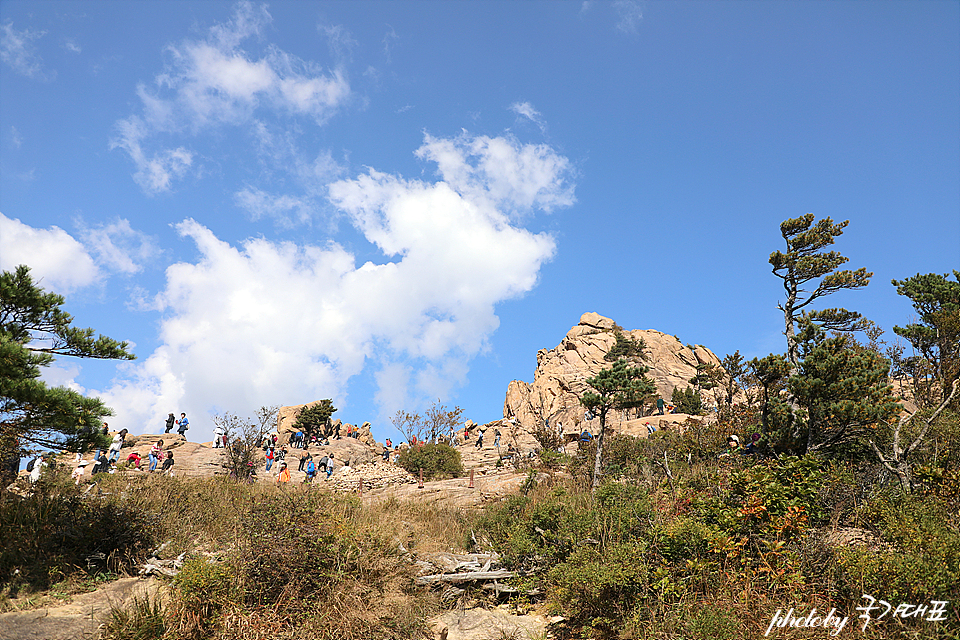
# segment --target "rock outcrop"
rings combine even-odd
[[[603,358],[616,343],[615,330],[619,328],[613,320],[591,312],[582,315],[578,324],[570,329],[557,347],[540,350],[537,355],[537,366],[532,383],[516,380],[509,383],[504,404],[504,417],[514,419],[525,429],[530,429],[548,419],[551,425],[562,423],[564,433],[569,436],[579,432],[584,416],[584,410],[578,399],[588,388],[586,380],[612,364]],[[698,364],[720,364],[718,357],[706,347],[699,345],[689,349],[674,336],[654,330],[622,330],[624,337],[642,339],[646,346],[648,377],[655,382],[658,394],[668,403],[676,387],[686,388],[696,373]],[[702,395],[705,406],[716,405],[717,399],[712,391],[704,391]]]

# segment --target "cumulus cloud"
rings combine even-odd
[[[182,146],[162,146],[153,141],[161,134],[190,136],[211,128],[251,124],[259,111],[309,119],[321,125],[350,97],[350,86],[341,70],[325,70],[315,63],[303,60],[274,46],[267,46],[263,55],[257,55],[241,47],[248,39],[260,37],[272,18],[265,7],[241,1],[230,21],[213,26],[204,38],[184,41],[167,47],[168,62],[164,71],[156,76],[152,85],[140,85],[137,90],[143,112],[118,121],[117,134],[110,146],[127,151],[137,168],[135,179],[148,194],[166,191],[192,166],[196,153]],[[347,42],[345,35],[336,42]]]
[[[225,409],[251,414],[259,404],[304,402],[330,396],[339,407],[346,400],[349,378],[373,368],[382,417],[413,401],[446,397],[466,379],[469,361],[486,348],[487,340],[500,323],[494,310],[499,302],[525,294],[535,286],[541,265],[555,254],[554,238],[519,227],[517,213],[549,209],[574,202],[569,162],[547,147],[521,144],[514,139],[463,136],[450,140],[427,136],[417,155],[438,165],[437,181],[410,180],[373,170],[330,184],[329,199],[384,257],[358,265],[354,254],[334,242],[319,246],[253,238],[234,246],[219,239],[211,230],[191,219],[178,224],[176,231],[196,245],[200,258],[194,263],[178,263],[167,268],[165,286],[155,299],[162,312],[159,348],[102,395],[119,412],[117,423],[137,430],[172,411],[205,412]]]
[[[46,32],[27,29],[20,31],[15,29],[11,21],[0,25],[0,59],[17,73],[30,78],[47,79],[43,69],[42,59],[36,49],[33,42],[44,36]]]
[[[61,228],[53,226],[48,229],[38,229],[25,224],[18,219],[9,218],[0,212],[0,270],[9,271],[22,263],[30,267],[35,280],[39,280],[45,289],[64,294],[94,283],[101,276],[98,267],[84,246]]]

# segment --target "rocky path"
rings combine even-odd
[[[111,607],[131,602],[134,597],[149,595],[152,599],[158,596],[159,583],[153,578],[143,579],[135,577],[116,580],[95,591],[74,596],[67,603],[23,611],[0,614],[0,640],[85,640],[95,638],[101,623],[110,616]]]

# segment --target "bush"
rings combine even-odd
[[[145,513],[94,495],[83,496],[74,485],[55,485],[41,479],[32,494],[22,497],[7,492],[0,500],[0,583],[13,598],[22,588],[29,592],[45,589],[65,576],[78,574],[118,573],[141,558],[155,542],[153,520]]]
[[[465,472],[459,451],[449,445],[436,443],[426,443],[410,447],[401,452],[398,462],[399,466],[413,474],[418,474],[422,469],[425,480],[443,479],[463,476]]]
[[[861,515],[877,525],[885,542],[885,547],[870,549],[855,547],[842,548],[837,551],[838,563],[842,570],[841,589],[851,599],[858,599],[862,593],[883,594],[884,599],[891,602],[919,602],[934,599],[957,601],[960,596],[960,523],[955,510],[948,509],[941,499],[930,497],[881,495],[863,509]]]
[[[689,387],[684,390],[677,387],[673,390],[671,399],[673,404],[677,407],[677,412],[690,415],[701,415],[703,412],[702,400],[700,392]]]

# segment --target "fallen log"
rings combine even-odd
[[[513,571],[501,570],[496,571],[478,571],[461,573],[439,574],[416,577],[415,580],[416,584],[421,585],[433,584],[438,582],[453,583],[511,578],[517,577],[518,573]]]

